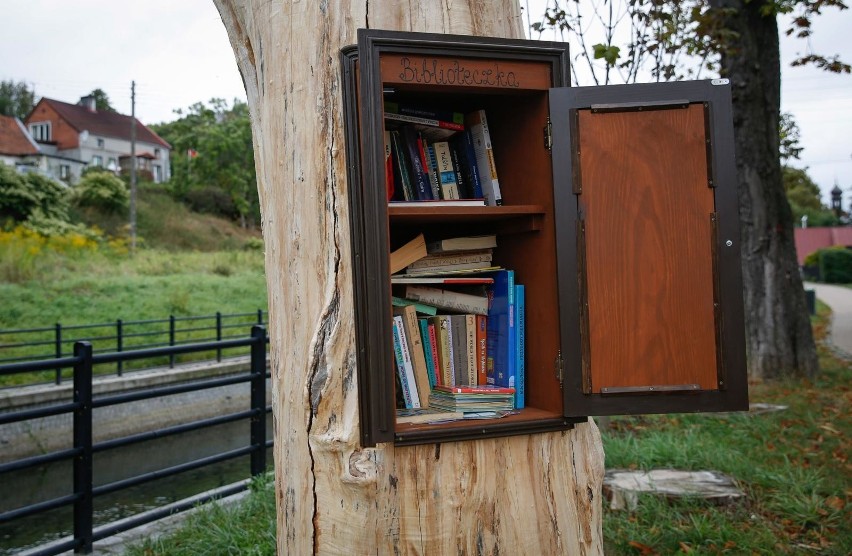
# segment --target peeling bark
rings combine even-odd
[[[514,37],[522,37],[519,6],[515,0],[468,0],[456,2],[311,1],[214,0],[227,30],[246,87],[252,122],[263,228],[269,298],[276,474],[278,549],[279,554],[589,554],[602,553],[600,491],[603,478],[603,452],[595,424],[580,424],[574,431],[398,448],[386,443],[370,449],[360,446],[347,191],[345,176],[338,50],[354,41],[357,27]]]

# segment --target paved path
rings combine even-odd
[[[852,358],[852,288],[825,284],[805,283],[805,288],[815,290],[817,298],[832,308],[833,316],[831,331],[831,341],[836,348],[845,353],[847,357]]]

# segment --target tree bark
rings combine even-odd
[[[365,27],[521,38],[521,19],[517,0],[396,3],[391,0],[308,1],[214,0],[227,30],[245,84],[251,116],[263,228],[269,297],[277,506],[277,545],[279,554],[601,554],[601,484],[603,476],[603,450],[595,424],[586,422],[567,432],[407,447],[381,444],[374,448],[360,447],[348,211],[338,53],[340,47],[355,42],[355,29]]]
[[[788,376],[813,376],[819,368],[801,279],[796,258],[791,211],[783,189],[779,151],[780,87],[780,62],[778,30],[775,16],[762,14],[764,2],[733,0],[711,0],[712,7],[731,9],[723,14],[722,27],[735,33],[735,38],[722,49],[722,74],[732,81],[736,155],[738,169],[745,312],[749,377],[758,379]]]

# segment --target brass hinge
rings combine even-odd
[[[546,122],[546,124],[543,129],[544,141],[544,146],[548,151],[552,151],[552,126],[551,121],[548,115]]]
[[[560,387],[561,389],[563,385],[564,373],[563,358],[562,360],[561,350],[558,352],[554,362],[555,375],[559,382]]]

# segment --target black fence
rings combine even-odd
[[[153,511],[94,528],[94,498],[151,481],[248,455],[250,459],[250,474],[255,477],[266,470],[266,451],[273,443],[266,440],[266,416],[272,408],[266,405],[266,347],[268,340],[264,326],[253,325],[250,336],[211,342],[98,354],[94,354],[91,342],[79,341],[73,345],[73,355],[57,359],[16,363],[0,366],[0,376],[57,368],[73,368],[73,401],[0,414],[0,425],[71,413],[73,417],[73,444],[71,448],[0,464],[0,484],[5,473],[33,468],[58,461],[72,460],[73,488],[72,494],[25,506],[0,514],[0,525],[65,506],[73,506],[73,538],[46,546],[34,553],[40,556],[54,555],[70,550],[81,553],[92,553],[94,542],[156,520],[204,501],[204,497],[195,497],[183,507],[174,503],[162,512]],[[94,409],[172,395],[220,387],[240,383],[250,383],[250,406],[248,410],[101,442],[93,443],[92,414]],[[145,441],[246,419],[250,420],[250,438],[247,446],[103,485],[93,486],[93,457],[97,453]],[[250,369],[247,373],[103,396],[93,397],[92,370],[95,364],[120,362],[147,358],[246,347],[250,350]],[[235,493],[247,488],[243,481],[229,489],[219,489],[211,498]]]
[[[99,348],[96,352],[119,352],[169,346],[176,346],[209,341],[219,341],[240,337],[247,326],[265,324],[265,313],[261,308],[254,312],[225,314],[218,312],[213,315],[179,317],[172,315],[164,319],[134,320],[117,320],[105,323],[73,325],[63,325],[57,322],[54,326],[25,329],[0,329],[0,365],[51,358],[59,359],[71,354],[75,343],[81,341],[96,342]],[[114,361],[114,372],[121,377],[126,359],[120,358]],[[47,369],[55,371],[54,382],[59,385],[62,380],[61,366],[55,365]],[[178,353],[167,354],[169,367],[174,367]],[[224,347],[215,350],[216,361],[221,361]]]

